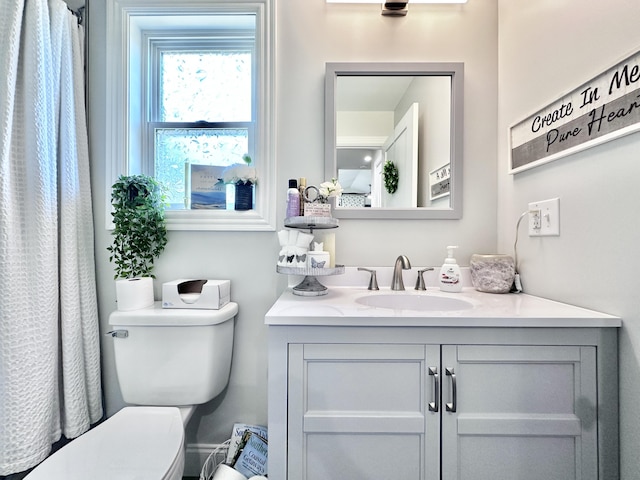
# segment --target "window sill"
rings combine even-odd
[[[266,216],[256,210],[238,211],[218,211],[196,210],[170,210],[165,213],[167,229],[172,230],[207,231],[274,231],[275,227]]]

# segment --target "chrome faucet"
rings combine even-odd
[[[368,287],[368,290],[379,290],[378,284],[377,281],[376,270],[369,269],[361,267],[358,267],[357,270],[360,271],[365,271],[370,273],[370,279]]]
[[[432,271],[435,269],[432,267],[428,267],[423,269],[418,270],[418,274],[415,287],[415,290],[419,290],[422,291],[426,290],[426,287],[425,282],[423,276],[424,272],[428,271]]]
[[[404,255],[401,255],[397,257],[394,268],[391,287],[391,290],[405,290],[402,274],[402,269],[406,270],[411,269],[411,265],[408,257]]]

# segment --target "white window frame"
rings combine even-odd
[[[143,93],[143,127],[141,133],[143,137],[141,156],[132,156],[131,160],[140,160],[141,165],[129,166],[130,171],[138,171],[150,175],[155,175],[155,129],[246,129],[248,133],[248,148],[245,152],[255,159],[256,98],[257,100],[255,73],[257,69],[255,58],[255,34],[253,30],[249,32],[238,29],[222,30],[189,30],[173,29],[169,31],[149,31],[144,33],[144,39],[143,64],[146,68],[143,74],[144,80],[141,85]],[[168,51],[181,51],[185,52],[202,51],[221,51],[226,49],[248,51],[252,59],[252,83],[251,87],[252,105],[249,121],[215,121],[209,122],[205,119],[196,119],[190,122],[177,122],[161,121],[160,76],[162,53]],[[185,192],[188,196],[189,186],[185,184]],[[183,209],[185,204],[184,200],[178,209]],[[177,208],[174,203],[171,208]]]
[[[105,188],[107,213],[106,218],[107,228],[111,228],[111,186],[120,175],[138,173],[146,147],[142,130],[145,126],[144,115],[146,105],[143,86],[144,68],[149,68],[144,55],[146,32],[168,29],[179,31],[205,29],[224,15],[239,14],[254,14],[256,19],[255,60],[256,64],[255,143],[253,148],[258,180],[255,190],[255,209],[246,211],[188,210],[170,210],[166,212],[167,228],[171,230],[272,231],[277,227],[274,196],[275,174],[275,123],[274,0],[240,0],[230,1],[208,0],[107,0],[107,69],[106,182]]]

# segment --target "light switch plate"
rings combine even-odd
[[[529,203],[529,236],[560,236],[559,197],[547,200]]]

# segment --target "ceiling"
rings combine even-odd
[[[336,96],[336,111],[394,111],[400,100],[413,80],[414,76],[339,76],[337,80],[338,84]]]

